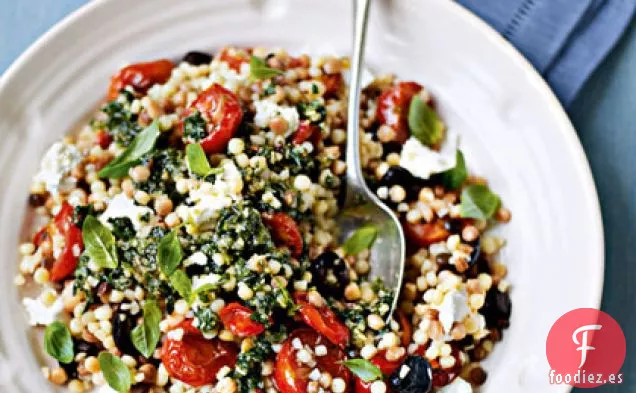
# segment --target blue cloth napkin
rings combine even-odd
[[[457,0],[463,5],[485,20],[518,48],[545,78],[566,108],[574,99],[584,83],[613,47],[633,19],[636,8],[636,0]]]

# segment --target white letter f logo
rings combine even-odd
[[[595,348],[591,346],[588,346],[588,331],[593,330],[599,330],[603,327],[600,325],[585,325],[575,330],[572,337],[574,343],[581,346],[576,349],[582,352],[581,358],[581,362],[578,368],[580,369],[586,362],[587,352],[590,350],[595,350]],[[579,332],[583,332],[581,342],[578,341],[577,336]]]

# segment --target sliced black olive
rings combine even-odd
[[[116,346],[122,353],[130,355],[135,355],[137,352],[130,338],[130,334],[134,326],[134,322],[133,317],[126,313],[119,310],[114,313],[111,321],[113,332],[113,336]]]
[[[44,194],[41,194],[33,193],[29,195],[28,199],[28,203],[30,207],[36,208],[42,206],[43,206],[46,201],[46,198]]]
[[[317,287],[319,291],[328,295],[338,298],[342,296],[345,288],[349,283],[349,272],[345,261],[332,251],[325,251],[313,260],[310,266],[310,271],[312,274],[312,284]]]
[[[424,358],[420,356],[408,356],[399,368],[390,375],[389,380],[390,390],[395,393],[424,393],[429,392],[432,386],[432,369],[430,363]]]
[[[451,219],[449,220],[444,222],[444,228],[448,231],[453,234],[460,234],[462,231],[464,225],[462,220],[458,219]]]
[[[480,311],[484,315],[486,322],[487,328],[505,328],[508,326],[511,313],[511,301],[509,295],[504,292],[500,292],[496,287],[492,287],[486,294],[484,305]]]
[[[391,166],[384,175],[380,181],[380,185],[384,186],[389,187],[396,185],[400,185],[406,188],[411,186],[417,183],[416,178],[406,169],[400,166]]]
[[[77,369],[78,365],[77,362],[73,361],[71,362],[66,364],[61,362],[58,362],[59,367],[63,369],[65,371],[68,378],[70,380],[78,377],[78,373]]]
[[[198,51],[190,51],[183,57],[183,61],[195,66],[206,64],[209,64],[212,60],[212,56],[206,53]]]

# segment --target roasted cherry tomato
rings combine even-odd
[[[294,257],[298,257],[302,254],[303,248],[303,242],[302,235],[294,219],[285,213],[279,212],[271,214],[264,214],[263,217],[264,222],[268,227],[272,233],[273,238],[275,242],[282,244],[288,247]]]
[[[169,375],[183,382],[195,387],[210,384],[216,381],[216,374],[222,367],[227,366],[233,368],[237,362],[238,350],[234,344],[216,339],[208,340],[193,326],[191,320],[186,320],[177,327],[183,329],[184,333],[181,340],[175,340],[168,338],[164,341],[161,351],[161,360]]]
[[[299,307],[298,311],[300,319],[334,344],[342,348],[348,345],[350,338],[350,332],[348,327],[338,319],[337,315],[327,306],[317,307],[309,302],[307,298],[307,292],[299,291],[294,293],[294,300]]]
[[[325,74],[320,77],[321,82],[323,83],[325,87],[324,98],[337,98],[340,92],[342,92],[344,87],[344,79],[341,73],[335,74]]]
[[[33,243],[38,247],[44,239],[59,235],[64,238],[64,244],[62,249],[50,270],[50,279],[55,282],[63,280],[73,274],[77,265],[79,257],[83,249],[83,241],[81,231],[73,222],[74,208],[65,201],[59,211],[50,223],[39,230],[33,237]]]
[[[243,50],[231,48],[224,48],[218,55],[219,60],[227,63],[229,67],[240,74],[241,64],[249,62],[250,58],[249,54],[250,50]]]
[[[199,141],[202,147],[208,154],[224,152],[229,141],[234,135],[241,122],[243,117],[243,113],[240,102],[234,93],[217,84],[213,84],[212,86],[201,92],[192,104],[186,114],[186,116],[196,111],[198,111],[207,123],[207,136]],[[189,139],[185,142],[192,142]]]
[[[412,334],[412,326],[411,322],[404,312],[399,309],[396,313],[398,318],[398,322],[402,331],[401,342],[402,346],[408,347],[411,342]]]
[[[145,93],[152,85],[160,83],[165,83],[169,78],[174,67],[174,63],[169,60],[162,59],[156,61],[133,64],[125,67],[112,77],[107,96],[108,100],[114,100],[126,86],[131,86],[137,93]]]
[[[266,329],[262,324],[251,319],[253,313],[251,309],[236,302],[232,302],[221,309],[219,316],[225,328],[231,331],[233,335],[240,337],[245,337],[256,336],[262,333]]]
[[[96,140],[98,145],[103,149],[107,149],[110,145],[112,141],[112,138],[106,131],[102,130],[98,130],[96,134]]]
[[[349,392],[349,383],[351,378],[351,374],[347,367],[340,363],[347,358],[344,351],[330,343],[325,337],[310,329],[302,328],[294,331],[286,340],[277,356],[274,373],[274,379],[278,389],[283,393],[306,393],[310,373],[313,368],[308,365],[299,362],[296,355],[297,351],[292,343],[295,339],[299,339],[302,344],[314,349],[319,345],[324,345],[327,349],[326,355],[322,356],[313,355],[316,362],[316,368],[324,372],[328,372],[334,378],[342,378],[346,384],[345,392]]]
[[[439,364],[437,360],[430,361],[432,369],[432,386],[438,388],[445,386],[453,382],[459,375],[462,371],[463,367],[458,347],[453,345],[451,354],[455,359],[455,365],[448,369],[443,369]]]
[[[319,143],[321,139],[321,134],[319,126],[313,125],[307,121],[302,121],[295,132],[292,137],[292,144],[298,145],[303,143],[308,140],[309,140],[315,145]]]
[[[404,222],[403,226],[407,239],[417,246],[420,247],[427,247],[430,245],[447,239],[450,234],[444,227],[443,223],[439,221],[432,223],[414,223]]]
[[[393,128],[397,133],[395,141],[401,143],[405,142],[408,138],[410,133],[408,126],[408,111],[411,100],[413,96],[422,90],[422,86],[415,82],[399,82],[381,94],[378,99],[377,110],[377,116],[380,122]]]

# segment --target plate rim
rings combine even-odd
[[[575,162],[572,163],[580,175],[580,179],[586,194],[586,198],[590,200],[590,209],[586,213],[594,227],[592,232],[597,234],[594,238],[599,255],[594,256],[596,271],[594,279],[589,283],[594,286],[588,286],[588,299],[597,309],[601,308],[605,278],[605,241],[604,228],[599,197],[591,168],[577,132],[563,107],[550,87],[527,59],[508,41],[499,33],[482,19],[460,4],[454,1],[442,0],[436,0],[451,12],[457,15],[462,21],[471,25],[481,33],[489,41],[503,51],[505,55],[517,64],[530,79],[530,83],[535,86],[555,119],[562,126],[553,132],[560,132],[566,143],[572,150]],[[99,12],[99,8],[107,5],[116,0],[92,0],[79,7],[54,24],[25,49],[9,66],[0,76],[0,96],[2,96],[10,82],[39,50],[67,29],[90,13]],[[563,385],[559,391],[565,393],[571,390],[570,386]]]

